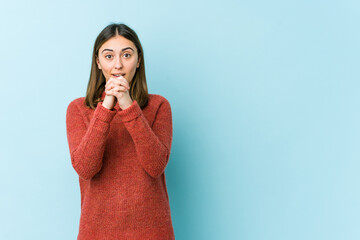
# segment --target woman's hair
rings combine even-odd
[[[106,80],[101,70],[98,68],[96,60],[100,47],[109,39],[118,35],[122,36],[129,40],[133,42],[137,49],[139,59],[141,56],[140,65],[137,69],[133,78],[129,84],[130,86],[129,92],[130,96],[134,101],[135,99],[141,108],[147,105],[148,101],[148,90],[146,81],[144,59],[144,55],[143,51],[142,46],[138,37],[134,30],[124,24],[118,24],[112,23],[106,27],[100,32],[95,41],[93,50],[90,76],[87,88],[85,99],[85,105],[91,108],[95,109],[97,105],[101,101],[101,96],[105,89]]]

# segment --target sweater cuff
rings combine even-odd
[[[138,117],[142,112],[142,111],[136,100],[134,100],[131,105],[127,108],[123,110],[118,110],[117,113],[121,118],[122,122],[125,122],[130,121]]]
[[[116,113],[116,110],[111,110],[107,108],[102,105],[102,102],[99,102],[94,112],[94,117],[95,117],[105,122],[110,123],[114,117]]]

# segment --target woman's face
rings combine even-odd
[[[111,77],[116,77],[115,74],[119,74],[123,75],[126,80],[130,83],[135,74],[137,68],[139,67],[141,59],[138,57],[138,53],[136,48],[132,41],[129,40],[122,36],[115,36],[106,41],[100,48],[96,59],[98,67],[102,72],[106,79],[106,83]]]

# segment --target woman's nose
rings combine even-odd
[[[119,57],[118,56],[115,60],[115,68],[121,68],[122,66],[121,58]]]

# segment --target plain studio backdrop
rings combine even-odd
[[[162,95],[168,99],[172,107],[174,132],[170,160],[165,172],[176,240],[202,239],[287,240],[360,239],[360,160],[359,68],[360,44],[360,3],[356,1],[267,1],[263,0],[241,1],[69,1],[1,1],[0,6],[1,83],[0,154],[1,163],[0,186],[0,239],[76,239],[80,214],[80,194],[78,176],[72,166],[67,142],[65,118],[67,106],[74,99],[85,95],[90,71],[92,48],[96,37],[103,28],[113,22],[127,24],[137,32],[144,49],[147,80],[150,93]]]

